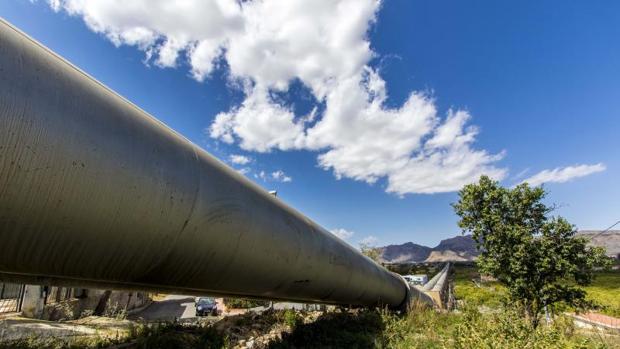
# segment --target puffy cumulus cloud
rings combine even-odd
[[[164,0],[48,0],[53,9],[82,17],[92,31],[100,33],[117,45],[132,45],[145,52],[146,60],[162,67],[176,67],[183,57],[194,79],[203,80],[216,68],[225,67],[230,78],[245,95],[243,102],[227,111],[217,114],[208,130],[211,137],[230,144],[238,144],[243,150],[261,152],[299,150],[316,151],[319,166],[341,177],[373,183],[382,178],[386,179],[387,191],[401,195],[409,193],[431,193],[453,191],[485,174],[498,179],[504,178],[506,171],[495,164],[503,156],[474,148],[477,129],[466,125],[471,116],[463,110],[450,111],[445,117],[438,114],[433,98],[424,93],[413,91],[401,106],[386,107],[388,96],[385,80],[369,64],[374,55],[367,36],[368,29],[375,21],[381,0],[292,0],[288,1],[266,0],[245,1],[207,0],[168,1]],[[295,115],[293,108],[273,95],[278,92],[288,92],[291,81],[299,81],[311,92],[318,106],[308,115]],[[261,175],[269,180],[278,180],[274,174],[278,171]]]
[[[471,117],[464,111],[450,111],[445,121],[435,128],[432,137],[428,139],[420,151],[407,159],[406,164],[388,176],[388,184],[387,191],[399,194],[412,192],[423,193],[450,192],[458,189],[485,174],[493,178],[500,179],[505,177],[507,170],[495,167],[493,164],[502,158],[504,154],[490,154],[483,150],[474,150],[471,145],[475,138],[478,129],[471,127],[465,128],[466,121]]]
[[[285,150],[300,148],[304,139],[304,122],[296,119],[292,111],[280,105],[273,102],[267,91],[254,88],[240,106],[228,112],[223,112],[216,115],[215,119],[209,129],[210,136],[231,144],[237,139],[241,148],[252,151],[267,152],[275,148]]]
[[[337,228],[339,229],[332,229],[330,232],[342,240],[347,240],[351,238],[354,234],[354,232],[350,231],[347,230],[342,228]]]
[[[161,0],[139,0],[133,1],[111,0],[47,0],[54,11],[64,10],[71,15],[82,17],[89,28],[104,35],[116,45],[129,45],[136,46],[147,53],[147,58],[152,59],[160,66],[169,67],[175,66],[180,54],[185,53],[195,65],[193,67],[196,77],[202,78],[211,71],[213,65],[208,65],[221,54],[221,48],[226,46],[226,42],[234,33],[243,31],[245,22],[241,7],[237,1],[219,0],[204,1],[198,0],[171,1]]]
[[[601,163],[591,165],[579,165],[563,167],[559,167],[551,170],[547,169],[540,172],[528,178],[523,181],[535,186],[545,183],[555,182],[560,183],[566,182],[578,178],[586,176],[606,170],[606,166]]]
[[[242,155],[237,154],[233,154],[229,156],[229,161],[234,164],[241,165],[245,165],[251,162],[252,160],[250,157]]]

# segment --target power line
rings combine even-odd
[[[617,225],[620,224],[620,220],[619,220],[609,227],[601,232],[601,234],[606,232],[610,230]]]
[[[595,237],[605,233],[609,231],[614,227],[619,224],[620,224],[620,220],[619,220],[613,224],[606,229],[597,233],[593,235],[591,239]]]

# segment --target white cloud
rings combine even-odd
[[[288,176],[284,171],[280,170],[274,171],[270,173],[268,173],[263,170],[262,170],[257,173],[253,174],[255,178],[260,179],[265,182],[273,181],[280,182],[290,182],[292,181],[292,177]]]
[[[377,237],[370,235],[361,240],[360,243],[360,244],[368,246],[376,246],[379,240]]]
[[[271,173],[271,177],[274,181],[285,182],[291,182],[292,180],[292,178],[284,173],[282,170],[278,170]]]
[[[209,136],[230,144],[238,144],[243,150],[261,152],[301,149],[318,152],[318,165],[336,176],[372,183],[383,178],[387,181],[386,191],[401,195],[409,193],[431,193],[453,191],[485,174],[498,179],[505,178],[506,170],[495,165],[504,156],[473,148],[478,129],[467,126],[470,114],[461,110],[449,111],[445,118],[438,114],[434,101],[428,94],[413,91],[401,106],[386,107],[388,96],[385,81],[369,63],[374,55],[367,36],[368,29],[374,23],[381,4],[381,0],[315,0],[263,1],[189,0],[172,2],[165,0],[47,0],[53,9],[82,17],[90,29],[103,35],[117,45],[132,45],[145,52],[147,65],[150,61],[161,67],[176,67],[184,56],[194,79],[202,81],[218,66],[227,67],[230,80],[246,94],[243,103],[216,115],[209,129]],[[292,80],[300,81],[325,108],[319,116],[316,108],[308,115],[295,115],[291,107],[273,96],[274,91],[287,91]],[[262,177],[277,180],[273,174],[264,173]]]
[[[337,228],[339,229],[332,229],[330,232],[335,235],[342,240],[347,240],[353,236],[354,234],[354,232],[350,231],[347,230],[342,228]]]
[[[245,165],[251,162],[252,160],[250,157],[242,155],[234,154],[229,156],[229,159],[231,163],[239,165]]]
[[[240,147],[246,150],[262,152],[267,152],[274,148],[285,150],[299,148],[303,139],[303,123],[296,122],[294,114],[289,110],[273,102],[267,91],[253,88],[242,104],[242,105],[230,111],[217,114],[215,119],[210,128],[210,137],[218,138],[230,144],[236,139],[240,139]]]
[[[563,183],[578,178],[590,175],[595,173],[604,171],[606,168],[605,164],[600,163],[592,165],[579,165],[563,167],[559,167],[552,170],[546,169],[522,181],[528,183],[533,186],[537,186],[544,183],[556,182],[557,183]]]

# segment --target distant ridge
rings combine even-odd
[[[475,246],[475,242],[470,235],[460,235],[448,239],[442,240],[439,245],[433,248],[409,242],[399,245],[391,245],[379,248],[380,254],[380,260],[385,263],[408,263],[431,262],[464,261],[473,261],[478,254]]]
[[[618,258],[620,251],[620,230],[610,230],[605,232],[593,230],[582,230],[577,233],[590,239],[590,245],[595,246],[605,247],[607,251],[607,255],[611,257]]]
[[[419,263],[424,262],[473,261],[479,254],[476,248],[476,244],[470,235],[457,235],[455,237],[443,240],[437,246],[433,248],[409,242],[398,245],[390,245],[379,248],[381,262],[386,263]],[[617,258],[620,253],[620,230],[611,230],[604,233],[600,231],[590,230],[581,230],[576,234],[586,237],[591,240],[589,245],[596,246],[605,247],[609,256]]]

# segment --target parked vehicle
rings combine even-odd
[[[197,297],[195,302],[196,312],[196,316],[205,316],[209,315],[216,316],[218,315],[217,303],[213,298],[201,297]]]

